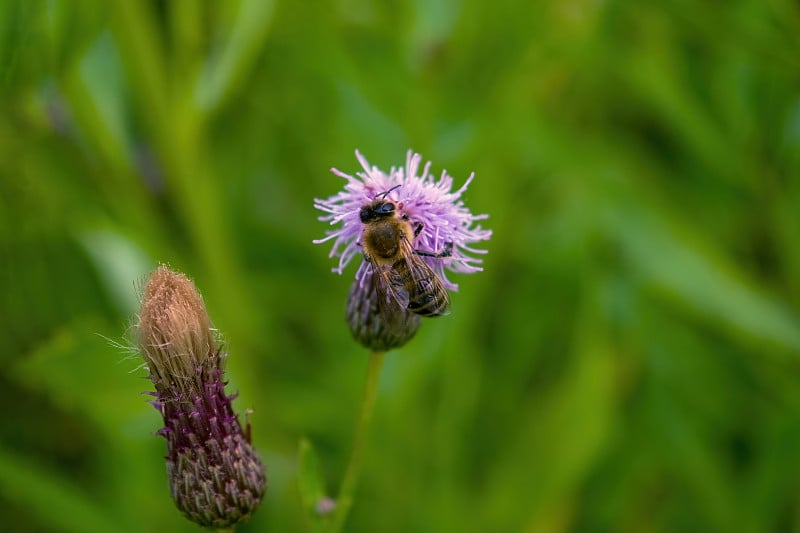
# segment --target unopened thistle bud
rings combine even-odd
[[[187,277],[161,266],[151,275],[144,288],[138,324],[138,345],[156,390],[154,405],[163,416],[165,427],[158,432],[167,440],[167,469],[173,500],[187,518],[205,527],[218,528],[228,527],[247,519],[260,503],[266,488],[264,467],[250,442],[249,423],[243,429],[232,407],[233,397],[224,393],[223,364],[226,356],[217,339],[200,294]]]
[[[372,273],[368,273],[363,280],[354,280],[348,296],[346,311],[347,322],[351,332],[356,341],[372,351],[385,351],[403,346],[416,334],[421,322],[420,316],[400,307],[392,300],[387,300],[384,306],[393,307],[382,312],[376,287],[376,278]]]

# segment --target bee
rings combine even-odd
[[[438,276],[421,257],[443,258],[452,255],[452,242],[445,243],[443,251],[436,253],[413,249],[412,243],[424,227],[421,222],[413,226],[407,215],[399,213],[399,204],[387,198],[388,194],[396,189],[399,185],[377,195],[373,201],[363,206],[360,211],[360,218],[363,228],[361,243],[365,258],[371,265],[377,280],[376,287],[379,304],[383,313],[390,312],[392,305],[398,305],[402,308],[422,316],[430,317],[448,314],[450,302],[448,293]]]

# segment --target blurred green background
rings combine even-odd
[[[4,341],[0,371],[0,528],[15,531],[194,531],[169,498],[159,414],[146,403],[151,385],[128,345],[137,305],[136,284],[161,261],[194,278],[230,348],[228,392],[239,391],[237,410],[252,408],[253,439],[267,465],[270,489],[262,507],[240,532],[305,530],[297,489],[297,445],[304,435],[316,445],[329,491],[337,488],[348,456],[368,354],[348,334],[342,312],[355,265],[342,277],[330,273],[329,247],[310,243],[326,231],[311,200],[336,193],[344,182],[328,170],[358,171],[354,148],[383,169],[403,164],[409,147],[454,176],[458,187],[473,170],[477,175],[464,200],[474,213],[490,213],[485,272],[452,278],[461,285],[448,318],[426,321],[414,341],[387,356],[359,492],[346,530],[363,532],[783,531],[800,529],[800,15],[800,4],[789,0],[623,2],[619,0],[370,2],[354,0],[304,2],[52,1],[0,1],[0,332]]]

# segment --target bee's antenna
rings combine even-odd
[[[398,189],[403,184],[398,184],[384,192],[376,194],[375,198],[381,197],[385,199],[387,195],[396,189]]]

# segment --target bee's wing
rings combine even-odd
[[[405,313],[409,302],[409,295],[398,275],[390,266],[381,264],[370,259],[375,279],[375,286],[379,308],[384,317],[390,317],[399,313]]]
[[[450,301],[448,292],[442,283],[439,277],[420,256],[415,253],[409,241],[405,239],[401,239],[401,245],[404,249],[404,256],[413,284],[413,289],[430,297],[431,301],[423,306],[427,308],[441,310],[435,314],[443,315],[449,314]]]

